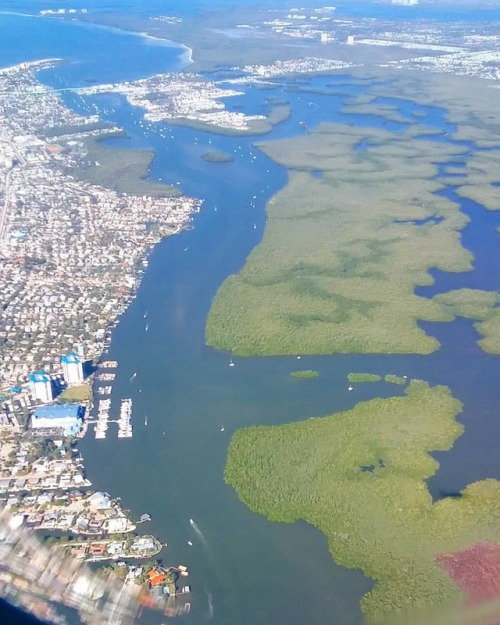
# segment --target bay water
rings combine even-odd
[[[79,98],[67,91],[63,99],[81,113],[99,111],[102,117],[120,123],[130,138],[111,140],[109,146],[153,149],[156,154],[150,177],[180,186],[187,195],[205,199],[200,214],[192,221],[195,228],[164,240],[153,251],[139,291],[115,329],[107,358],[119,361],[112,397],[112,416],[118,413],[121,398],[133,398],[133,439],[117,439],[112,425],[105,440],[94,440],[91,429],[80,445],[93,487],[120,497],[135,519],[147,511],[153,520],[137,527],[169,544],[160,556],[167,565],[189,564],[192,611],[182,619],[195,625],[212,621],[219,625],[360,624],[359,600],[373,585],[359,572],[339,568],[330,556],[324,536],[305,523],[274,524],[248,510],[222,479],[229,440],[236,429],[247,425],[284,423],[348,409],[361,400],[404,392],[388,383],[359,385],[349,393],[345,376],[351,371],[401,374],[428,380],[431,384],[447,384],[465,406],[459,418],[467,429],[450,452],[435,454],[442,466],[428,484],[435,499],[454,493],[474,480],[500,476],[496,441],[500,440],[500,421],[497,417],[499,359],[480,351],[471,321],[461,320],[447,324],[421,324],[442,342],[442,349],[429,356],[348,355],[294,358],[234,358],[234,368],[229,366],[231,355],[205,347],[204,330],[210,303],[224,279],[242,267],[248,254],[260,240],[265,224],[265,202],[286,183],[286,172],[252,145],[261,138],[224,136],[166,124],[141,124],[143,113],[115,95]],[[118,82],[187,66],[185,49],[113,29],[29,17],[0,15],[0,25],[7,36],[0,41],[1,65],[57,56],[71,61],[40,74],[40,80],[52,86],[86,86],[90,82]],[[406,127],[374,116],[347,116],[341,114],[342,97],[319,92],[343,77],[314,77],[293,91],[284,81],[271,90],[245,89],[245,95],[226,104],[252,114],[269,110],[265,98],[274,95],[290,101],[291,117],[276,127],[265,140],[297,135],[323,121],[342,121],[399,131]],[[461,207],[472,219],[463,234],[463,243],[479,258],[473,272],[450,275],[435,271],[435,285],[420,289],[427,296],[463,285],[498,290],[498,272],[491,271],[491,258],[496,248],[498,216],[464,200]],[[397,101],[400,113],[409,118],[416,107],[428,113],[424,123],[448,130],[442,110]],[[234,154],[234,162],[221,164],[203,161],[201,154],[216,149]],[[291,370],[318,369],[318,379],[305,381],[290,378]],[[157,616],[144,612],[143,622],[158,622]],[[360,89],[355,83],[342,89]]]

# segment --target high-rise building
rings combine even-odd
[[[61,357],[64,378],[68,386],[77,385],[82,383],[84,378],[83,375],[83,367],[80,359],[76,353],[72,352]]]
[[[29,380],[32,398],[36,401],[39,401],[43,403],[50,403],[53,399],[53,395],[51,379],[49,375],[42,371],[31,373]]]

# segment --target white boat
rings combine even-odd
[[[188,540],[187,543],[189,546],[193,546],[193,545],[192,541]]]
[[[146,333],[147,332],[149,328],[149,324],[146,324],[145,329]]]
[[[224,426],[223,425],[220,429],[221,432],[224,432],[225,430]]]
[[[231,357],[229,365],[230,367],[234,367],[235,363],[234,363],[232,358]]]
[[[348,390],[348,391],[352,391],[354,387],[351,385],[349,385]]]
[[[136,378],[137,374],[137,372],[134,372],[130,379],[130,381],[132,381]]]
[[[144,424],[146,427],[148,424],[148,418],[146,414]]]

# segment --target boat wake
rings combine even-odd
[[[194,531],[200,540],[200,541],[207,552],[208,554],[209,550],[209,549],[207,540],[204,535],[197,523],[192,519],[190,517],[189,522]]]
[[[191,518],[190,517],[189,522],[191,526],[199,536],[205,540],[205,538],[202,532],[196,522]]]
[[[207,620],[211,620],[214,614],[214,612],[213,599],[212,594],[207,591],[208,610],[207,619]]]

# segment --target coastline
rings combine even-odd
[[[25,209],[27,213],[23,220],[32,222],[30,235],[42,238],[48,235],[35,220],[37,202],[57,203],[54,185],[59,189],[66,201],[70,198],[78,211],[78,230],[83,232],[94,228],[91,204],[100,203],[102,226],[115,232],[114,215],[120,205],[128,214],[129,232],[122,230],[120,235],[130,247],[130,236],[136,241],[127,265],[123,267],[118,242],[106,237],[100,241],[89,234],[84,236],[88,249],[91,244],[96,247],[92,262],[100,267],[99,256],[104,249],[111,262],[106,269],[96,271],[113,272],[116,288],[114,295],[96,280],[95,271],[90,269],[92,277],[89,283],[102,290],[103,311],[95,311],[99,320],[95,326],[95,337],[84,348],[87,358],[98,360],[105,346],[102,338],[106,335],[134,297],[143,271],[141,265],[151,250],[160,240],[190,223],[193,215],[200,210],[201,201],[186,197],[167,197],[173,193],[177,196],[178,191],[169,186],[140,179],[147,173],[154,154],[135,150],[121,151],[99,145],[99,140],[122,130],[118,128],[96,128],[97,116],[81,116],[75,114],[63,104],[58,94],[52,89],[39,89],[40,83],[34,74],[59,62],[52,59],[22,64],[0,71],[0,77],[6,84],[14,79],[24,97],[25,111],[38,110],[39,126],[31,124],[30,133],[40,133],[37,145],[39,164],[30,156],[26,159],[22,153],[24,145],[21,141],[18,148],[11,139],[13,154],[19,153],[19,165],[3,169],[11,193],[22,184],[27,194],[39,179],[52,180],[54,184],[32,192],[36,203]],[[129,172],[125,169],[127,187],[125,193],[120,193],[87,181],[85,174],[80,181],[67,173],[78,169],[78,174],[84,173],[83,162],[89,164],[86,140],[99,147],[99,157],[107,155],[112,168],[108,174],[109,184],[119,181],[115,169],[123,170],[124,161],[116,160],[116,156],[138,158],[143,166],[136,183],[132,182],[138,170]],[[11,238],[16,226],[6,206],[3,211],[2,252],[8,258],[19,253],[23,248],[23,240]],[[77,132],[64,135],[47,132],[51,125],[43,121],[47,117],[53,118],[58,111],[58,125],[62,129],[76,125]],[[4,376],[15,385],[22,374],[18,367],[11,365],[11,374],[4,368]],[[106,168],[95,160],[95,171],[106,173]],[[146,229],[139,225],[146,220],[155,224],[154,228]],[[113,250],[118,264],[113,265],[109,254]],[[24,121],[20,118],[8,122],[22,125]],[[139,195],[133,195],[133,185],[139,186]],[[77,241],[70,240],[67,244],[70,251]],[[148,195],[149,187],[156,192],[156,196]],[[48,248],[46,253],[48,261],[53,253]],[[8,102],[10,96],[5,93],[2,100]],[[22,272],[17,279],[24,279]],[[10,134],[6,126],[6,138]],[[27,300],[25,306],[33,305]],[[35,358],[33,366],[38,366]],[[4,354],[4,367],[7,361]]]
[[[78,115],[65,106],[56,90],[40,86],[36,73],[61,62],[61,58],[22,63],[0,70],[2,89],[1,104],[9,104],[9,97],[20,97],[25,108],[5,121],[1,130],[2,148],[7,155],[0,165],[5,193],[1,216],[0,243],[3,263],[19,256],[25,237],[17,238],[12,235],[17,226],[10,199],[22,188],[24,197],[33,198],[30,202],[17,205],[24,211],[24,229],[30,233],[30,240],[39,240],[40,251],[56,266],[55,278],[63,288],[71,289],[71,277],[64,278],[64,271],[71,271],[71,261],[64,268],[52,257],[55,248],[42,246],[43,237],[52,237],[50,227],[38,219],[38,203],[51,206],[55,216],[69,202],[75,212],[76,226],[69,229],[83,239],[68,237],[62,248],[63,258],[75,258],[79,268],[76,276],[81,309],[84,286],[93,294],[97,288],[103,291],[93,333],[85,329],[89,337],[85,344],[80,327],[75,325],[87,359],[99,363],[109,344],[112,329],[135,297],[151,250],[165,237],[186,230],[203,201],[187,197],[161,197],[159,191],[170,187],[145,180],[155,152],[121,151],[122,161],[116,159],[117,151],[101,149],[99,168],[105,169],[103,155],[116,161],[111,165],[123,173],[125,159],[137,154],[142,164],[142,171],[133,170],[127,174],[131,184],[135,175],[146,191],[158,191],[157,196],[129,188],[117,191],[67,174],[68,170],[75,172],[88,157],[89,146],[124,131],[101,123],[98,117]],[[114,514],[108,526],[85,529],[87,523],[99,523],[94,516],[86,517],[87,511],[72,496],[72,503],[77,511],[72,519],[65,513],[60,518],[57,492],[63,491],[66,503],[76,487],[87,489],[92,485],[84,476],[84,463],[70,452],[64,470],[69,477],[58,477],[63,470],[45,462],[46,479],[28,473],[26,479],[16,479],[16,465],[9,478],[3,478],[3,488],[26,522],[43,531],[58,529],[74,534],[101,536],[114,533],[123,535],[134,531],[137,526],[128,521],[118,502],[113,503]],[[83,270],[80,256],[85,248],[96,267],[82,283]],[[48,512],[46,516],[26,506],[23,501],[31,502],[47,496]],[[29,314],[32,299],[26,296],[15,311],[7,307],[7,314]],[[101,255],[112,265],[104,270],[107,281],[102,281],[99,271]],[[154,538],[157,549],[135,556],[145,558],[159,553],[163,546]],[[23,382],[15,366],[8,371],[13,383]],[[55,371],[59,365],[59,350],[53,347]],[[88,490],[85,502],[103,494]],[[20,267],[15,277],[17,281],[28,280]],[[16,95],[9,95],[9,80],[16,83]],[[18,396],[29,393],[29,385],[21,385]],[[111,234],[100,240],[98,235],[107,229]],[[98,400],[91,377],[93,402]],[[43,317],[49,321],[52,317],[42,308]],[[116,263],[113,266],[113,250],[117,250]],[[31,471],[31,464],[26,464],[22,471]],[[23,140],[23,131],[29,134],[29,140]],[[30,367],[42,366],[32,360]],[[82,526],[73,525],[77,517]],[[98,215],[94,211],[94,205],[99,207]],[[111,178],[118,179],[111,169]],[[53,495],[44,495],[48,489]],[[125,551],[119,557],[128,557]]]

